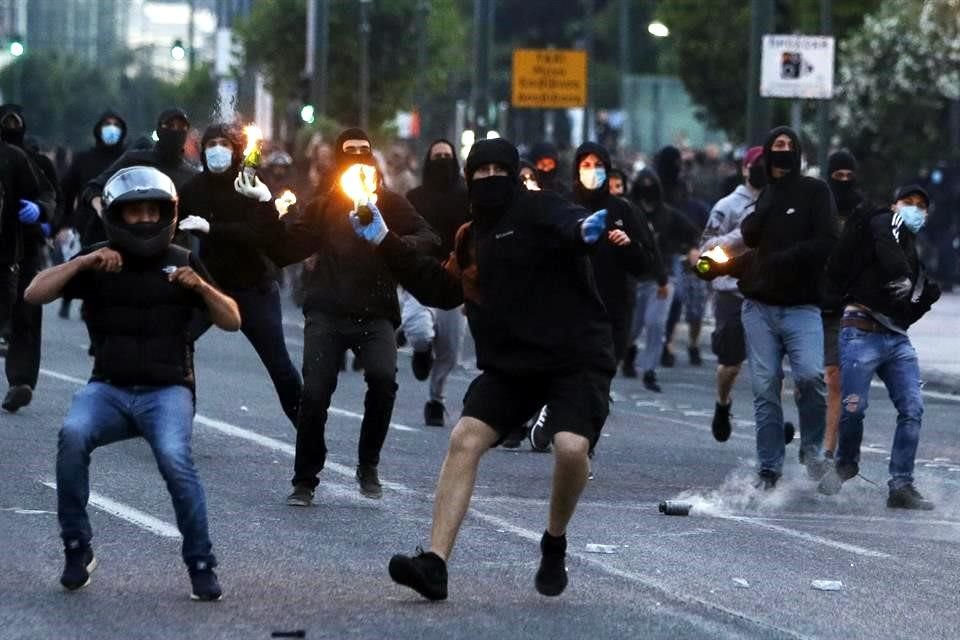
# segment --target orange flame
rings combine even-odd
[[[252,124],[247,126],[243,129],[246,139],[246,146],[243,153],[244,157],[248,156],[255,150],[262,140],[263,136],[262,132],[258,126]]]
[[[707,257],[711,259],[716,263],[721,264],[726,262],[730,259],[720,246],[717,246],[712,249],[702,254],[703,257]]]
[[[354,164],[347,169],[340,178],[340,185],[346,195],[353,200],[355,209],[360,206],[372,203],[376,203],[377,173],[374,167],[364,164]]]
[[[289,208],[297,202],[296,195],[288,189],[282,192],[280,196],[275,201],[275,206],[281,218],[288,213]]]

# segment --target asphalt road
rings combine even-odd
[[[646,393],[635,380],[615,380],[616,401],[594,463],[595,473],[568,534],[570,587],[559,599],[541,597],[532,586],[544,524],[552,457],[527,450],[492,450],[483,462],[473,505],[450,565],[449,601],[432,605],[390,582],[385,568],[390,555],[427,544],[432,494],[449,431],[421,425],[426,386],[413,380],[407,354],[400,357],[400,393],[380,469],[387,488],[380,502],[359,496],[353,478],[363,385],[360,373],[343,373],[327,431],[331,456],[313,509],[287,508],[294,438],[256,355],[240,334],[209,333],[198,345],[199,402],[193,451],[206,487],[212,535],[226,598],[217,604],[191,603],[169,498],[145,442],[133,440],[96,451],[90,476],[98,507],[90,507],[100,565],[87,589],[67,595],[58,584],[62,556],[55,515],[54,468],[57,430],[73,394],[90,372],[83,325],[48,314],[42,378],[33,405],[16,415],[0,414],[0,540],[0,638],[269,638],[273,631],[305,630],[308,638],[957,638],[960,631],[960,442],[955,416],[959,399],[928,397],[918,464],[918,487],[939,505],[929,513],[889,512],[885,507],[886,458],[896,416],[882,389],[875,389],[868,418],[862,474],[881,487],[856,478],[834,498],[819,496],[796,464],[796,444],[789,448],[785,480],[773,494],[761,495],[751,488],[754,448],[748,380],[739,382],[734,408],[737,423],[731,441],[718,445],[709,434],[714,367],[692,368],[684,364],[661,373],[665,394]],[[696,505],[690,517],[665,517],[656,510],[660,499],[687,497]],[[470,373],[462,370],[450,382],[448,408],[455,419]],[[301,357],[298,311],[289,308],[288,339],[296,361]],[[813,580],[840,580],[840,591],[814,590]],[[788,392],[789,415],[797,415]]]

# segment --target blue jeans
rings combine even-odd
[[[194,406],[192,391],[182,386],[156,387],[115,387],[106,383],[91,382],[75,394],[72,404],[59,435],[56,471],[58,500],[58,516],[64,543],[79,541],[82,546],[90,543],[92,532],[86,508],[89,497],[89,466],[91,452],[101,446],[136,437],[143,437],[149,443],[173,501],[178,526],[183,538],[182,556],[189,569],[204,561],[210,566],[216,565],[208,532],[205,496],[192,459],[191,446]]]
[[[801,443],[800,457],[802,462],[808,463],[823,458],[822,445],[824,435],[826,406],[823,358],[823,330],[820,310],[812,305],[787,307],[767,305],[749,299],[744,301],[741,314],[751,372],[756,426],[756,444],[760,470],[781,474],[785,455],[784,424],[781,396],[784,373],[782,365],[784,356],[788,357],[792,371],[800,425]]]
[[[843,327],[840,334],[841,392],[842,407],[836,463],[839,471],[847,470],[855,473],[858,467],[863,431],[863,420],[867,408],[871,380],[876,373],[884,383],[891,399],[898,412],[897,424],[889,463],[890,489],[894,491],[912,483],[914,462],[919,440],[923,408],[918,361],[916,352],[907,336],[891,332],[867,332],[853,327]]]
[[[643,372],[655,370],[659,364],[663,346],[665,341],[665,328],[675,289],[675,284],[674,280],[669,281],[669,293],[663,300],[657,297],[658,286],[656,282],[647,280],[638,282],[636,289],[636,302],[630,335],[629,344],[634,345],[642,332],[646,331],[645,345],[638,358],[638,364]]]

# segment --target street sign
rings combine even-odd
[[[577,50],[542,49],[516,49],[513,53],[512,96],[512,106],[523,108],[566,108],[585,107],[587,99],[587,57],[585,51]]]
[[[764,97],[785,98],[828,99],[833,98],[833,84],[835,43],[833,37],[823,36],[780,35],[764,35],[763,40],[761,70],[760,95]]]

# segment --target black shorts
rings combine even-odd
[[[525,376],[513,376],[485,371],[471,383],[465,395],[462,415],[479,420],[491,426],[499,435],[498,444],[513,430],[538,414],[543,406],[547,407],[546,431],[552,440],[554,434],[562,431],[582,435],[594,446],[609,412],[609,398],[612,373],[588,369],[579,372],[552,375],[544,374]]]
[[[840,363],[839,356],[839,336],[842,316],[836,315],[822,315],[824,336],[824,367],[838,367]]]
[[[740,366],[746,358],[746,350],[744,332],[741,317],[741,310],[743,298],[733,292],[719,291],[715,293],[714,304],[715,328],[712,334],[711,343],[713,353],[717,356],[719,364],[725,366]]]

